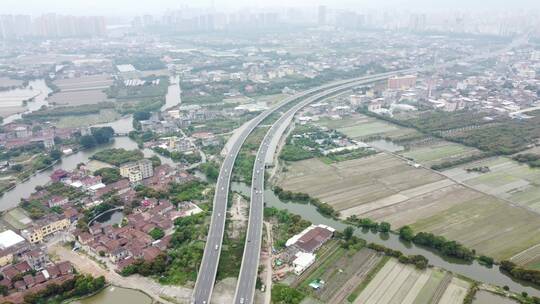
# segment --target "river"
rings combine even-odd
[[[56,164],[47,170],[37,173],[24,182],[18,183],[15,188],[5,193],[0,199],[0,211],[4,211],[8,209],[16,207],[22,198],[27,198],[34,190],[36,186],[40,186],[46,184],[49,180],[50,174],[57,169],[63,169],[67,171],[75,169],[77,164],[88,162],[90,157],[95,153],[102,150],[110,148],[139,149],[137,144],[128,137],[117,137],[109,144],[99,146],[92,149],[81,151],[64,157]],[[28,84],[35,90],[39,90],[43,93],[36,97],[34,102],[29,102],[28,111],[33,111],[37,110],[43,105],[47,104],[46,97],[50,90],[43,80],[36,80]],[[180,104],[180,93],[179,80],[178,76],[171,76],[171,85],[169,86],[165,104],[162,108],[162,110],[170,108]],[[132,115],[126,115],[118,120],[108,123],[92,126],[97,127],[109,126],[113,128],[116,133],[126,134],[133,130],[132,119]],[[175,165],[171,159],[157,154],[153,151],[146,148],[142,150],[146,158],[155,155],[157,155],[163,164]],[[4,122],[20,118],[20,113],[6,118]]]
[[[499,271],[499,266],[494,266],[490,268],[480,265],[476,260],[469,263],[454,259],[445,258],[438,255],[430,250],[408,242],[402,242],[397,234],[388,234],[374,233],[368,230],[359,229],[355,229],[355,235],[369,242],[375,243],[396,250],[398,250],[408,255],[422,255],[429,259],[429,263],[433,265],[465,276],[478,281],[500,286],[508,285],[513,292],[520,292],[524,291],[531,295],[540,296],[540,290],[526,283],[514,280]],[[299,215],[315,224],[324,224],[335,228],[341,230],[345,229],[348,225],[336,220],[322,216],[313,205],[288,202],[282,202],[272,191],[267,189],[264,196],[265,204],[269,207],[275,207],[279,209],[285,209],[294,214]],[[241,193],[250,197],[250,187],[244,183],[235,182],[231,184],[231,190]]]
[[[178,75],[174,76],[172,76],[168,79],[170,79],[170,83],[165,100],[165,104],[161,107],[161,111],[165,111],[171,108],[180,104],[181,102],[181,95],[180,80]]]
[[[57,169],[62,169],[69,171],[76,168],[77,164],[87,162],[93,154],[104,149],[111,148],[138,149],[137,144],[128,137],[116,137],[111,143],[90,149],[80,151],[64,157],[60,161],[50,168],[41,172],[35,174],[25,181],[17,184],[15,188],[5,193],[0,199],[0,212],[17,206],[21,198],[26,198],[35,191],[35,187],[46,184],[50,179],[50,174]]]

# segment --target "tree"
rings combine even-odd
[[[138,111],[133,114],[133,119],[137,121],[146,120],[147,120],[151,117],[151,113],[150,112]]]
[[[97,143],[94,137],[90,135],[85,135],[80,137],[79,142],[82,146],[83,148],[87,149],[95,147],[97,144]]]
[[[381,232],[386,233],[390,232],[391,228],[391,227],[390,223],[386,222],[381,222],[379,225],[378,230]]]
[[[59,160],[61,158],[62,154],[63,153],[56,149],[54,150],[52,150],[49,155],[53,160]]]
[[[344,234],[344,239],[348,241],[349,240],[352,238],[354,232],[354,228],[350,226],[348,226],[344,229],[343,236]]]
[[[149,233],[151,237],[155,240],[162,239],[165,234],[163,230],[159,228],[155,227],[157,228],[152,229]]]
[[[271,297],[272,303],[285,304],[298,304],[302,301],[305,296],[304,294],[296,289],[290,287],[286,285],[278,283],[273,285],[271,293],[272,295]]]
[[[148,159],[152,161],[152,164],[154,168],[160,166],[161,164],[161,160],[157,155],[153,155]]]
[[[217,164],[213,162],[210,162],[202,164],[201,165],[200,167],[205,174],[208,179],[212,181],[216,181],[219,175],[219,168]]]
[[[99,169],[94,172],[94,176],[101,176],[102,178],[103,183],[108,184],[113,183],[123,178],[120,174],[119,169],[115,168],[102,168],[100,169]]]
[[[114,129],[110,127],[103,127],[99,128],[92,128],[91,131],[92,135],[94,138],[97,144],[101,144],[108,143],[110,140],[114,135]]]
[[[404,226],[400,228],[399,233],[401,239],[408,241],[412,241],[415,235],[414,234],[413,229],[408,226]]]
[[[0,285],[0,294],[3,294],[1,295],[6,296],[8,293],[8,288],[6,286],[2,285]]]
[[[23,170],[23,165],[19,164],[14,164],[16,165],[11,166],[11,169],[15,171],[20,172]]]

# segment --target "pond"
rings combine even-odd
[[[391,152],[397,152],[402,151],[404,150],[404,146],[398,145],[394,143],[391,141],[383,139],[379,139],[379,140],[370,141],[365,143],[379,150],[381,150]]]
[[[93,296],[89,297],[79,300],[71,302],[77,304],[117,304],[121,303],[138,304],[151,304],[153,301],[149,296],[142,292],[138,290],[123,288],[115,286],[111,286],[104,289],[104,290]]]
[[[124,217],[123,211],[121,210],[112,210],[102,214],[102,215],[96,218],[95,217],[95,221],[100,223],[104,225],[105,226],[109,225],[120,224],[122,221]]]
[[[469,262],[464,262],[460,260],[445,258],[430,250],[408,242],[403,242],[398,235],[392,233],[388,234],[375,233],[368,230],[359,229],[355,229],[355,235],[370,242],[385,246],[385,247],[400,251],[407,255],[423,255],[428,259],[430,264],[470,278],[478,281],[500,286],[508,285],[513,292],[526,292],[531,295],[540,296],[540,290],[527,283],[514,280],[501,272],[497,265],[490,268],[480,265],[477,261]],[[324,224],[335,228],[341,230],[345,229],[348,225],[336,220],[322,216],[313,205],[289,202],[283,202],[274,194],[272,190],[266,189],[264,193],[264,199],[266,206],[287,210],[292,213],[299,215],[315,224]],[[232,190],[243,194],[250,197],[250,187],[244,183],[233,182],[231,185]]]

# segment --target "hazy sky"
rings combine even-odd
[[[217,9],[233,9],[247,7],[255,7],[259,8],[285,6],[315,6],[322,4],[330,7],[367,8],[410,8],[416,10],[448,9],[457,10],[480,9],[516,9],[521,10],[540,9],[540,0],[416,0],[296,0],[292,1],[288,0],[0,0],[0,13],[19,13],[36,15],[46,12],[54,12],[66,14],[88,15],[92,14],[107,15],[129,15],[149,13],[157,14],[169,9],[176,9],[184,5],[195,7],[211,7],[213,2]]]

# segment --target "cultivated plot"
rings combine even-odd
[[[458,241],[480,253],[499,259],[506,259],[540,243],[540,215],[532,211],[464,186],[430,170],[411,167],[406,162],[386,153],[381,153],[369,157],[332,164],[326,164],[316,159],[292,162],[280,178],[278,185],[287,190],[306,193],[329,204],[339,211],[343,219],[353,215],[371,218],[378,221],[388,221],[395,230],[404,225],[412,225],[416,232],[425,231],[444,236],[451,240]],[[540,250],[531,253],[522,263],[536,263],[540,256]]]
[[[428,166],[454,161],[482,153],[479,150],[462,145],[448,142],[432,142],[432,143],[420,146],[411,146],[408,151],[401,153],[404,157],[412,159],[415,161]]]
[[[400,264],[396,260],[392,259],[383,267],[355,300],[354,304],[373,304],[380,303],[403,304],[413,304],[434,303],[455,304],[462,303],[464,297],[469,287],[467,282],[453,277],[448,273],[437,269],[428,269],[420,271],[409,265]]]
[[[462,242],[465,246],[476,249],[477,253],[487,255],[499,260],[507,259],[535,245],[540,243],[540,216],[533,212],[516,206],[512,206],[491,196],[481,195],[470,200],[454,206],[437,214],[418,221],[413,226],[414,231],[425,231],[444,236],[450,239]]]
[[[350,292],[362,281],[370,270],[377,265],[381,258],[377,253],[369,249],[362,249],[358,251],[353,250],[348,252],[343,250],[339,250],[324,260],[332,263],[323,263],[322,266],[326,265],[324,271],[318,271],[309,276],[302,282],[301,286],[305,286],[314,280],[321,280],[325,282],[323,286],[317,290],[314,290],[310,287],[303,287],[308,290],[312,297],[316,298],[324,303],[338,303],[345,299]]]
[[[486,193],[508,200],[540,212],[540,168],[531,168],[527,165],[519,163],[511,159],[504,157],[497,157],[481,161],[470,163],[444,172],[444,174]],[[481,173],[467,172],[467,169],[479,167],[485,167],[490,170],[485,173]]]
[[[439,185],[426,186],[440,181],[445,178],[426,169],[417,169],[394,157],[385,153],[380,153],[373,156],[331,164],[327,164],[317,159],[311,159],[292,163],[281,179],[280,186],[287,190],[298,192],[305,192],[330,204],[336,209],[347,214],[355,212],[346,212],[345,210],[378,200],[387,199],[394,195],[402,195],[389,200],[395,199],[397,203],[400,199],[405,200],[407,195],[414,195],[414,191],[429,191],[421,187],[443,187]],[[406,191],[403,195],[399,193]]]
[[[351,138],[358,140],[375,136],[387,137],[392,139],[396,139],[400,137],[418,133],[416,130],[405,128],[392,124],[370,117],[360,114],[356,114],[354,115],[337,120],[327,119],[322,119],[316,123],[318,124],[331,129],[335,129]]]

